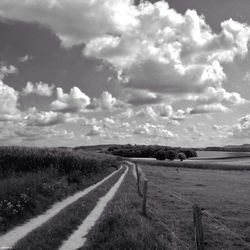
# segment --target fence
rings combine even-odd
[[[169,194],[176,199],[192,206],[193,214],[193,232],[195,244],[197,250],[205,250],[204,232],[202,220],[204,216],[205,216],[211,219],[216,223],[219,228],[241,241],[244,246],[248,248],[245,249],[250,249],[250,243],[245,240],[244,237],[236,233],[229,228],[218,220],[215,215],[211,213],[204,208],[201,208],[198,204],[194,204],[188,200],[183,198],[180,194],[171,191],[163,190],[162,191]],[[137,163],[132,163],[128,162],[126,163],[133,164],[135,175],[137,182],[137,188],[138,194],[142,199],[142,214],[147,217],[147,202],[148,180],[145,175],[138,166]],[[190,249],[190,247],[176,236],[175,233],[169,230],[170,235],[181,244],[184,249]],[[143,187],[141,191],[141,186]]]

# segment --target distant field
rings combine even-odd
[[[206,168],[206,166],[209,168],[223,168],[223,166],[228,169],[232,168],[245,169],[245,170],[250,169],[250,152],[233,152],[211,151],[197,151],[197,157],[188,159],[183,162],[179,162],[179,160],[171,161],[167,160],[163,161],[159,161],[153,158],[133,158],[134,160],[139,161],[150,161],[150,164],[154,164],[158,165],[159,164],[176,166],[176,164],[182,164],[181,166],[185,167],[202,168]]]
[[[234,165],[241,166],[245,166],[250,165],[250,153],[248,152],[230,152],[212,151],[197,151],[198,157],[187,160],[189,161],[201,163],[218,164]]]
[[[193,244],[192,233],[192,204],[197,203],[207,211],[213,214],[217,220],[225,225],[236,233],[242,236],[244,240],[250,244],[250,201],[249,197],[250,189],[250,172],[213,170],[189,169],[181,168],[177,169],[158,166],[151,166],[146,163],[140,165],[149,180],[149,203],[153,213],[156,213],[160,222],[164,225],[167,231],[174,232],[178,238],[177,243],[178,249],[195,249]],[[210,218],[203,214],[204,234],[205,240],[207,244],[205,249],[211,250],[223,249],[232,250],[250,249],[250,248],[243,243],[230,233],[221,227]]]
[[[250,158],[250,152],[234,152],[216,151],[197,151],[197,155],[196,159],[203,159],[220,158],[229,158],[246,157]]]

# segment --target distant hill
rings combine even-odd
[[[240,145],[227,145],[223,147],[227,148],[250,148],[250,144],[244,144]]]
[[[250,144],[243,144],[241,145],[228,145],[221,147],[207,147],[202,150],[211,151],[222,151],[239,152],[250,152]]]

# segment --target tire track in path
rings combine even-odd
[[[109,201],[111,201],[119,188],[127,173],[129,168],[126,165],[126,170],[112,188],[102,197],[98,201],[96,206],[85,219],[82,224],[78,227],[78,229],[73,232],[69,238],[65,241],[63,243],[59,250],[75,250],[83,246],[84,246],[85,243],[87,239],[86,237],[88,233],[93,227],[96,223],[97,221],[100,217]]]
[[[22,225],[16,227],[5,234],[0,236],[0,249],[11,249],[18,241],[26,236],[32,231],[34,230],[53,217],[66,207],[80,198],[86,195],[95,189],[122,169],[121,166],[119,169],[113,172],[97,183],[90,186],[82,191],[80,191],[62,201],[56,203],[49,209],[44,213],[30,220]]]

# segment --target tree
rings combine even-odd
[[[168,157],[166,157],[166,152],[163,150],[158,150],[157,153],[156,151],[154,155],[157,160],[164,160]]]
[[[170,160],[175,160],[173,159],[177,158],[177,154],[176,151],[172,150],[168,150],[167,152],[166,150],[166,158]]]
[[[186,155],[185,154],[181,152],[181,153],[178,154],[178,159],[180,159],[180,161],[186,160]]]
[[[190,149],[186,150],[182,150],[181,152],[185,154],[186,156],[186,158],[195,157],[197,157],[197,155],[196,151],[192,150],[193,149]]]

